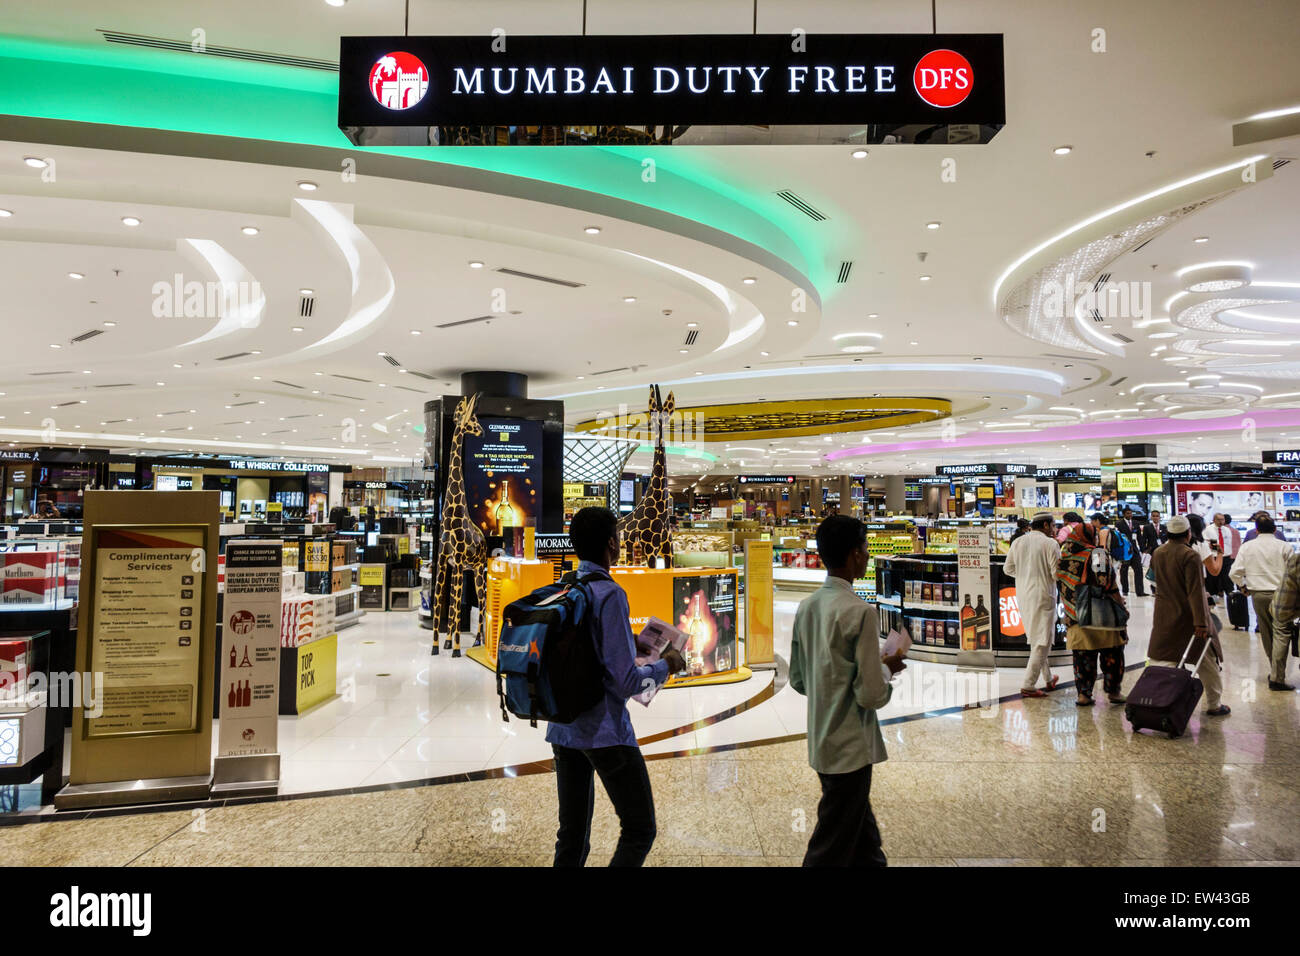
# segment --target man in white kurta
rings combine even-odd
[[[1030,649],[1029,659],[1021,689],[1022,697],[1041,697],[1055,688],[1058,679],[1051,674],[1048,656],[1056,632],[1057,610],[1057,588],[1056,575],[1061,549],[1055,538],[1054,517],[1047,513],[1039,513],[1032,518],[1030,531],[1013,542],[1005,562],[1004,572],[1015,579],[1017,601]],[[1040,673],[1046,686],[1044,691],[1036,687]]]

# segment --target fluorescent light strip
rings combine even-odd
[[[1260,113],[1247,117],[1246,122],[1260,120],[1271,119],[1293,114],[1300,113],[1300,106],[1289,107]]]
[[[1023,264],[1052,245],[1078,231],[1094,224],[1114,214],[1165,194],[1226,172],[1248,166],[1266,158],[1266,154],[1258,154],[1246,159],[1202,173],[1160,188],[1104,210],[1082,221],[1034,247],[1011,264],[999,277],[995,283],[992,296],[994,307],[997,307],[998,291],[1008,277]]]
[[[301,452],[344,457],[369,455],[368,448],[337,448],[237,441],[206,440],[186,437],[179,442],[177,436],[144,436],[128,434],[93,433],[78,431],[56,431],[52,433],[37,429],[0,428],[0,435],[36,438],[56,441],[61,438],[83,444],[88,440],[123,445],[158,444],[171,447],[190,446],[202,446],[223,448],[263,450],[277,454],[287,451]]]
[[[1213,261],[1203,262],[1188,266],[1181,269],[1175,273],[1176,278],[1181,278],[1188,273],[1208,268],[1217,267],[1240,267],[1249,269],[1253,271],[1257,267],[1254,263],[1243,261],[1236,261],[1223,260],[1219,261]]]

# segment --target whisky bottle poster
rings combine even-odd
[[[733,670],[740,665],[737,655],[737,617],[736,574],[694,574],[675,576],[673,580],[674,625],[690,635],[685,654],[687,668],[684,677],[697,677]]]
[[[992,649],[992,597],[990,555],[990,530],[987,526],[960,527],[957,531],[957,559],[958,567],[957,598],[960,606],[957,662],[959,666],[982,668],[991,668],[994,664]]]
[[[203,598],[203,578],[205,571],[204,528],[179,527],[148,530],[101,529],[96,537],[95,580],[90,640],[92,673],[104,675],[102,714],[85,720],[87,737],[108,737],[196,730]]]
[[[219,715],[218,756],[238,756],[276,753],[277,747],[281,613],[283,575],[281,542],[269,540],[232,541],[226,548],[219,692]]]
[[[504,537],[509,529],[535,525],[542,511],[542,427],[540,422],[514,419],[484,417],[479,419],[482,435],[467,435],[464,440],[463,465],[467,503],[471,518],[488,537]]]

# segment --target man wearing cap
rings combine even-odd
[[[1167,520],[1168,541],[1154,552],[1151,563],[1156,585],[1152,628],[1148,651],[1148,664],[1177,667],[1185,652],[1187,661],[1202,660],[1196,674],[1203,683],[1207,716],[1227,716],[1231,709],[1221,701],[1223,683],[1220,669],[1223,653],[1219,643],[1217,621],[1210,612],[1205,587],[1205,572],[1201,557],[1190,545],[1190,523],[1185,515],[1174,515]],[[1200,658],[1206,641],[1210,641],[1211,649]]]
[[[1004,566],[1004,572],[1015,579],[1017,602],[1030,648],[1029,661],[1022,684],[1021,693],[1023,697],[1043,697],[1057,686],[1059,678],[1052,675],[1047,656],[1056,634],[1057,614],[1056,573],[1061,551],[1054,534],[1054,518],[1049,512],[1035,514],[1030,523],[1030,532],[1013,541]],[[1036,687],[1040,673],[1046,686],[1044,691]]]

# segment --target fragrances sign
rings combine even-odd
[[[989,527],[964,527],[957,530],[957,542],[959,617],[960,632],[957,664],[964,667],[989,668],[993,667],[992,640],[992,615],[988,603],[991,594],[990,531]]]

